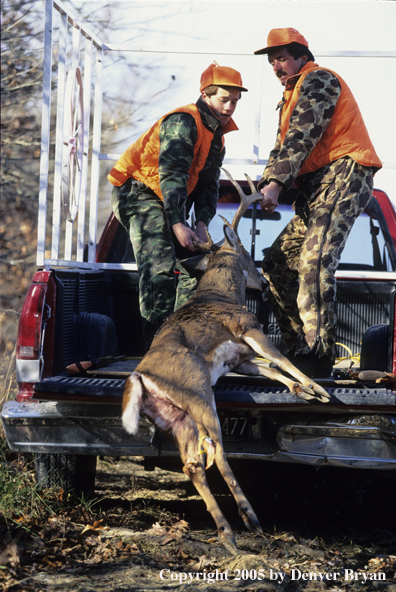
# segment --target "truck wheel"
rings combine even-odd
[[[93,493],[95,489],[96,456],[86,455],[44,454],[37,454],[35,457],[36,479],[37,483],[44,487],[62,487],[67,491],[88,495]]]

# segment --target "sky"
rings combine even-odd
[[[227,159],[232,159],[229,168],[234,175],[241,177],[243,172],[247,172],[255,179],[260,178],[266,160],[275,140],[278,116],[275,108],[282,95],[283,88],[275,77],[265,56],[253,56],[254,51],[265,46],[269,29],[281,27],[293,27],[299,30],[307,40],[316,62],[337,72],[347,83],[356,98],[375,148],[385,167],[375,175],[375,187],[383,189],[396,205],[396,122],[391,105],[396,95],[396,2],[376,0],[370,1],[306,1],[302,0],[278,1],[183,0],[179,1],[126,0],[114,4],[115,15],[123,24],[131,22],[130,26],[109,34],[109,43],[121,45],[126,43],[141,51],[133,54],[135,63],[154,65],[153,78],[144,83],[157,87],[172,84],[171,90],[159,96],[148,108],[145,120],[133,130],[136,138],[159,117],[175,107],[196,101],[199,94],[199,79],[203,70],[215,59],[220,65],[231,66],[241,72],[244,84],[249,90],[240,101],[234,116],[240,131],[227,135],[226,140]],[[341,57],[342,52],[379,52],[389,52],[394,57]],[[122,80],[122,92],[127,98],[129,88],[127,80]],[[117,77],[113,72],[111,83],[115,90]],[[244,164],[235,166],[235,159],[244,160]],[[92,4],[100,8],[101,1],[92,0]],[[260,164],[248,165],[247,161],[252,162],[258,158]]]

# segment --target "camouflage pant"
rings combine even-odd
[[[372,196],[373,180],[372,170],[347,157],[338,160],[319,171],[306,177],[303,187],[303,194],[299,193],[296,203],[296,214],[275,241],[265,256],[263,263],[263,272],[270,284],[270,301],[286,346],[291,351],[301,354],[312,352],[318,355],[335,355],[336,328],[336,286],[335,273],[350,231],[356,219],[369,203]],[[299,202],[304,205],[300,211]]]
[[[175,246],[171,230],[166,217],[162,201],[142,183],[130,178],[120,187],[114,187],[112,191],[111,204],[116,217],[129,233],[135,256],[139,274],[139,299],[145,345],[146,350],[163,321],[176,309],[186,302],[192,296],[198,283],[196,277],[191,277],[179,262],[176,250],[179,249],[181,258],[188,254],[179,246]]]

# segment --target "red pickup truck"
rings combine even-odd
[[[14,450],[35,454],[38,481],[50,485],[61,481],[66,488],[93,491],[97,456],[143,456],[147,470],[156,466],[175,466],[179,450],[143,418],[136,438],[127,434],[121,426],[121,398],[126,377],[133,371],[143,353],[141,322],[138,303],[138,274],[129,237],[112,215],[96,240],[100,160],[114,160],[114,155],[101,155],[101,81],[105,53],[112,50],[84,28],[86,23],[73,16],[59,0],[45,3],[46,14],[42,143],[39,201],[38,270],[27,293],[20,320],[17,344],[17,377],[19,389],[16,400],[7,402],[2,408],[1,419],[9,446]],[[396,213],[386,193],[375,189],[373,200],[354,225],[337,272],[337,362],[330,376],[317,380],[332,396],[327,405],[306,402],[290,392],[282,385],[265,378],[244,377],[231,373],[221,378],[214,388],[226,453],[231,462],[254,460],[396,471],[396,340],[395,317],[396,276]],[[245,213],[237,231],[260,269],[263,253],[292,216],[293,188],[272,215],[266,215],[253,204]],[[282,339],[265,294],[247,290],[246,307],[256,314],[265,332],[282,352]],[[218,211],[230,221],[237,206],[232,186],[222,180]],[[223,237],[221,218],[216,216],[210,227],[214,241]],[[51,134],[51,93],[56,89],[56,130]],[[52,49],[52,34],[56,27],[55,17],[59,22],[59,52]],[[50,152],[55,154],[52,177],[48,175]],[[85,214],[90,179],[89,219]],[[58,70],[53,65],[52,56],[59,56]],[[55,138],[55,150],[50,149],[51,138]],[[261,165],[258,158],[252,164]]]
[[[128,436],[121,426],[121,400],[124,383],[143,353],[138,296],[138,271],[62,269],[38,270],[27,295],[20,319],[17,347],[17,375],[19,386],[17,400],[5,403],[1,416],[8,443],[13,450],[35,453],[37,478],[47,485],[61,482],[68,487],[88,491],[94,490],[96,456],[144,456],[146,467],[173,465],[179,451],[146,420],[142,419],[138,437]],[[281,462],[391,470],[396,470],[396,391],[391,376],[396,370],[395,333],[396,255],[396,217],[394,209],[385,193],[376,189],[371,204],[355,223],[337,273],[338,317],[337,349],[340,362],[335,365],[331,376],[316,380],[332,395],[328,405],[308,403],[289,392],[284,386],[264,378],[243,377],[231,373],[220,379],[214,388],[227,456],[231,459],[258,459]],[[253,205],[245,214],[239,228],[242,239],[260,265],[261,253],[293,214],[291,189],[273,215],[265,215]],[[129,236],[111,215],[97,246],[97,261],[105,263],[134,262]],[[260,292],[247,292],[246,306],[256,314],[265,331],[282,351],[283,346],[276,322],[267,302]],[[219,212],[231,219],[236,206],[231,187],[225,182],[220,191]]]

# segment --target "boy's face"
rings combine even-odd
[[[216,94],[211,96],[206,95],[205,91],[202,91],[202,97],[207,104],[208,104],[212,111],[221,122],[222,125],[227,125],[235,110],[240,97],[240,90],[236,88],[235,90],[227,90],[219,87]]]

